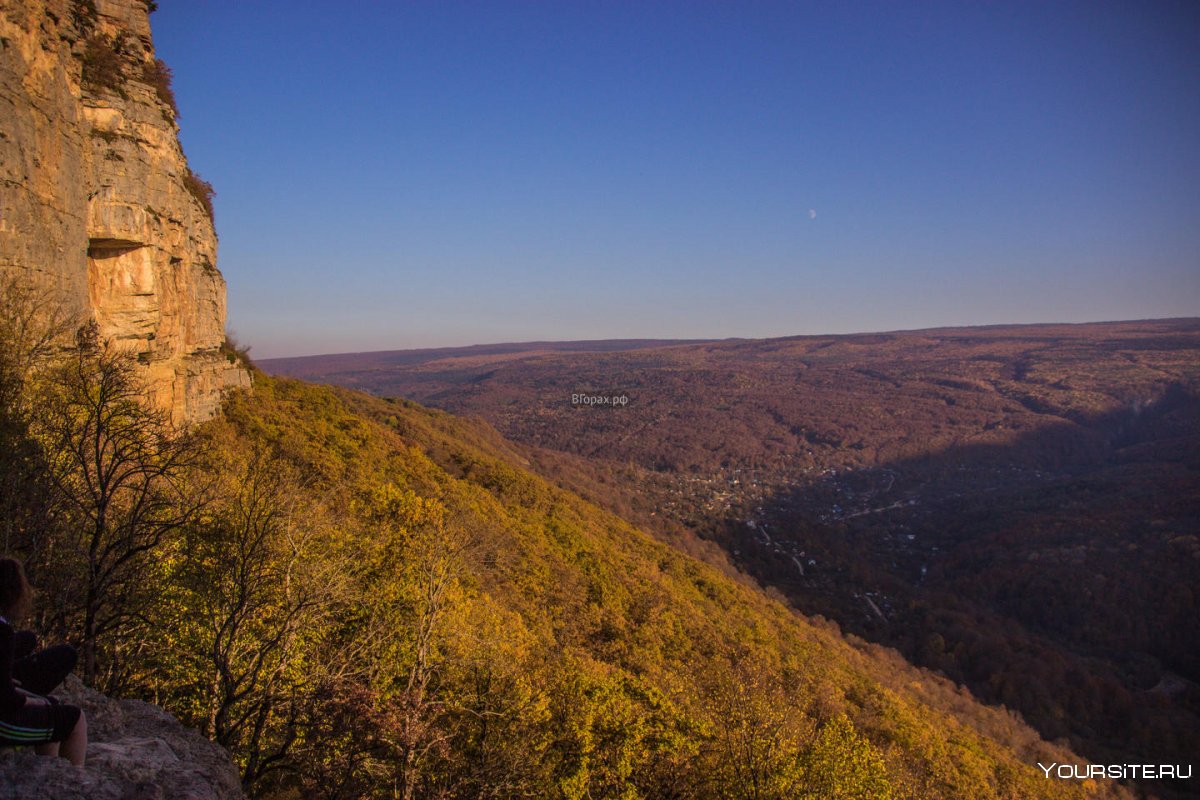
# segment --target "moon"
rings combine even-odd
[[[815,209],[809,209],[808,213],[811,220],[812,219],[816,219],[817,215],[817,213]]]

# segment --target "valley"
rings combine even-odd
[[[646,343],[627,349],[509,348],[503,355],[445,352],[398,367],[362,354],[264,362],[268,370],[406,398],[485,419],[525,448],[537,471],[713,563],[728,562],[810,615],[820,615],[967,686],[985,701],[1017,710],[1048,739],[1063,739],[1094,760],[1196,759],[1200,728],[1200,636],[1195,589],[1200,583],[1200,324],[1195,319],[1084,325],[1011,326],[751,341]],[[585,407],[570,403],[572,393],[628,396],[625,407]]]

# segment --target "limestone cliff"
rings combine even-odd
[[[73,313],[96,321],[103,339],[136,352],[156,401],[180,421],[197,421],[215,414],[223,390],[250,382],[247,374],[220,352],[225,336],[225,283],[216,266],[216,237],[203,184],[192,175],[180,146],[168,74],[154,56],[146,0],[0,0],[0,273],[11,273],[58,290]]]

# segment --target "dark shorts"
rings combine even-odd
[[[49,698],[50,705],[27,702],[24,707],[0,719],[0,745],[13,746],[65,741],[79,720],[81,713],[80,707],[60,703],[54,698]]]

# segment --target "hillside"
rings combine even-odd
[[[967,685],[984,699],[1017,709],[1048,738],[1066,737],[1093,759],[1196,759],[1200,728],[1200,627],[1193,587],[1200,584],[1200,463],[1200,324],[1192,319],[1091,325],[1017,326],[679,345],[608,354],[527,353],[477,364],[462,356],[424,361],[406,369],[356,360],[354,370],[340,374],[334,357],[322,357],[322,377],[483,417],[520,444],[539,472],[685,547],[699,535],[721,545],[725,555],[808,613],[824,614],[864,637],[899,648],[910,658]],[[571,394],[624,395],[627,405],[590,407],[571,403]],[[303,363],[283,362],[266,367],[303,373]]]
[[[1129,796],[1117,786],[1046,778],[1036,764],[1081,764],[1079,756],[1041,739],[1007,711],[983,707],[944,679],[911,668],[897,655],[795,614],[785,605],[666,545],[530,471],[522,452],[488,426],[410,404],[258,374],[253,392],[234,392],[220,417],[191,430],[172,429],[167,416],[144,405],[134,357],[81,334],[74,349],[23,372],[11,346],[0,350],[0,474],[6,492],[5,537],[40,590],[35,627],[45,639],[78,642],[83,679],[112,695],[153,700],[230,751],[251,797],[404,797],[975,798]]]
[[[649,538],[624,521],[548,484],[521,466],[522,455],[487,426],[412,405],[263,377],[252,395],[236,395],[227,406],[227,421],[211,425],[210,435],[243,453],[270,447],[303,478],[305,514],[326,516],[348,542],[365,536],[369,548],[394,540],[384,519],[402,520],[422,503],[441,504],[463,547],[430,657],[438,662],[437,706],[428,723],[446,736],[447,749],[423,768],[467,786],[508,785],[512,794],[576,796],[839,796],[1002,797],[1066,796],[1079,787],[1045,779],[1033,763],[1070,763],[1074,756],[1052,749],[1007,713],[982,707],[944,680],[912,669],[894,654],[840,635],[834,627],[805,621],[780,604]],[[386,632],[410,669],[412,628]],[[371,702],[387,707],[387,686],[367,684]]]

